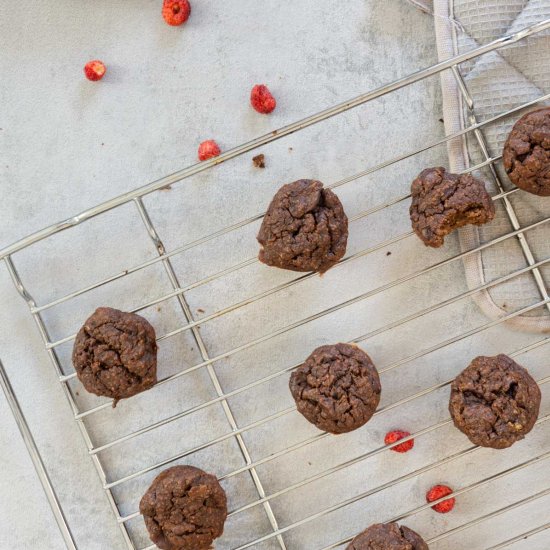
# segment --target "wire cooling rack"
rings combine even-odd
[[[256,258],[238,254],[256,247],[253,237],[263,214],[237,221],[167,250],[159,229],[159,210],[155,198],[162,189],[269,143],[446,70],[452,70],[470,107],[471,99],[458,71],[461,63],[512,44],[550,28],[549,19],[289,125],[206,161],[123,195],[27,237],[0,252],[19,293],[28,304],[128,548],[152,549],[137,509],[142,494],[157,472],[174,463],[191,463],[217,473],[229,496],[230,512],[219,548],[329,549],[342,547],[358,532],[375,522],[401,521],[419,531],[433,548],[548,548],[550,489],[548,476],[550,407],[547,398],[549,337],[507,332],[506,320],[550,305],[543,274],[550,258],[535,258],[529,248],[529,232],[546,225],[549,217],[522,227],[506,197],[519,190],[499,185],[493,200],[503,204],[513,229],[476,248],[458,253],[450,241],[440,252],[420,248],[411,231],[378,235],[376,215],[406,219],[409,194],[395,196],[350,216],[351,241],[347,256],[326,275],[286,273],[260,266]],[[63,321],[70,306],[82,299],[91,312],[93,304],[119,306],[122,294],[138,299],[132,310],[143,313],[158,329],[160,379],[155,388],[111,408],[111,403],[81,392],[70,361],[72,341],[83,317]],[[507,353],[527,365],[544,392],[541,414],[530,437],[505,452],[473,447],[451,424],[446,408],[449,382],[477,354]],[[367,349],[379,367],[383,386],[382,406],[364,429],[336,437],[316,431],[296,413],[286,386],[289,374],[317,344],[352,340]],[[111,235],[112,212],[133,207],[156,256],[38,304],[26,279],[35,280],[25,254],[44,242],[51,273],[56,273],[54,248],[47,243],[83,224],[93,249],[95,223],[106,224],[103,235]],[[486,170],[499,183],[494,166],[501,156],[491,156],[484,144],[483,129],[504,118],[516,119],[526,109],[550,98],[549,94],[484,121],[470,120],[470,127],[365,169],[329,185],[333,189],[381,172],[472,132],[485,152],[485,161],[467,171]],[[536,302],[489,322],[481,316],[469,297],[525,273],[532,274],[542,297]],[[509,273],[470,290],[459,277],[460,259],[516,238],[526,257],[525,266],[510,266]],[[68,547],[77,547],[3,367],[0,379]],[[435,515],[422,497],[431,484],[448,480],[459,503],[452,515]],[[391,428],[410,428],[416,451],[403,456],[388,452],[392,445],[383,445],[383,433]],[[202,275],[188,276],[201,252],[205,258],[216,258]],[[412,269],[399,259],[414,244]],[[159,294],[153,284],[164,276],[167,283]],[[380,272],[373,268],[385,262],[396,262]],[[48,283],[56,291],[61,283],[53,276]],[[162,370],[168,355],[173,360],[171,370]],[[150,270],[152,274],[141,281],[132,278]],[[129,232],[138,239],[138,227],[130,224]],[[89,258],[92,252],[80,249],[80,256]],[[353,240],[354,234],[372,238]],[[521,511],[522,522],[513,521]]]

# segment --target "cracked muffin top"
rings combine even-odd
[[[541,196],[550,196],[550,106],[528,113],[518,120],[512,129],[506,141],[503,151],[503,159],[504,167],[511,181],[518,187],[530,193]]]
[[[507,448],[530,432],[534,425],[538,416],[541,398],[541,393],[537,384],[527,371],[506,355],[502,354],[492,357],[480,356],[475,358],[468,367],[459,374],[452,383],[449,408],[455,426],[465,434],[476,445],[498,449]]]
[[[214,540],[222,535],[227,514],[227,502],[226,495],[215,476],[193,466],[180,465],[166,469],[158,475],[140,501],[139,509],[144,518],[151,539],[161,550],[209,550]]]
[[[365,424],[374,414],[380,399],[381,387],[378,373],[369,356],[355,345],[341,343],[333,345],[326,345],[315,349],[305,362],[292,373],[289,384],[291,393],[296,403],[298,411],[310,422],[322,430],[336,434],[352,431]]]
[[[77,334],[72,354],[73,364],[79,379],[88,392],[115,399],[115,404],[119,399],[127,398],[150,388],[156,383],[157,347],[154,330],[147,320],[136,314],[123,312],[109,307],[100,307],[88,318]]]
[[[412,228],[425,245],[436,248],[443,245],[445,236],[460,227],[470,224],[481,225],[492,220],[495,215],[495,208],[492,199],[486,190],[483,182],[475,178],[470,174],[453,174],[448,172],[442,167],[424,169],[413,182],[411,188],[412,202],[410,208],[410,216],[412,224]]]
[[[261,247],[259,255],[260,261],[268,265],[290,270],[303,272],[316,271],[322,273],[328,270],[344,256],[346,250],[348,234],[348,220],[341,203],[337,196],[330,189],[325,189],[320,181],[303,179],[282,186],[274,196],[265,215],[257,237]]]
[[[419,534],[405,526],[400,526],[396,523],[389,523],[385,524],[374,524],[355,537],[345,550],[428,550],[428,546]]]

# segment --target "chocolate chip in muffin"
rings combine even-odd
[[[481,225],[492,220],[495,215],[495,208],[492,199],[486,190],[483,182],[469,174],[460,175],[449,173],[442,167],[424,169],[411,185],[412,203],[410,209],[410,214],[413,230],[427,246],[438,247],[444,245],[444,237],[456,229],[469,224]]]
[[[346,550],[428,550],[428,546],[419,534],[405,526],[400,526],[396,523],[388,523],[386,524],[374,524],[355,537],[347,547]]]
[[[289,384],[290,390],[299,411],[307,420],[322,430],[336,434],[352,431],[363,425],[371,418],[379,404],[381,389],[378,373],[369,356],[355,345],[340,343],[333,345],[326,345],[315,349],[305,362],[292,373]]]
[[[541,196],[550,196],[550,106],[528,113],[518,120],[512,129],[505,143],[503,151],[503,161],[504,167],[511,181],[518,187],[530,193]]]
[[[322,182],[311,180],[298,180],[280,188],[270,203],[257,237],[261,247],[259,255],[260,261],[268,265],[290,270],[306,272],[310,271],[325,272],[339,261],[345,255],[348,233],[348,221],[338,197],[330,190],[323,188]]]
[[[503,353],[493,357],[480,356],[475,358],[468,367],[457,376],[451,386],[449,410],[455,426],[466,435],[476,445],[498,449],[507,448],[530,432],[534,425],[538,416],[541,398],[541,393],[537,384],[528,371]]]
[[[123,312],[109,307],[100,307],[88,318],[77,334],[73,349],[72,359],[78,377],[86,390],[97,395],[113,398],[116,402],[121,399],[130,397],[151,387],[156,383],[157,347],[154,330],[147,320],[136,314]]]
[[[226,495],[215,476],[191,466],[175,466],[161,472],[155,479],[141,500],[139,509],[144,518],[151,539],[161,550],[210,550],[213,541],[222,535],[227,514],[227,502]]]

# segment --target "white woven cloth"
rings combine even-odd
[[[544,32],[506,48],[485,55],[461,65],[460,70],[474,103],[473,112],[478,121],[485,120],[550,92],[550,33]],[[550,17],[550,0],[434,0],[435,23],[439,58],[443,60]],[[512,237],[479,253],[467,256],[464,261],[469,288],[474,288],[528,266],[525,254],[517,237]],[[543,298],[533,274],[527,273],[473,295],[482,309],[490,318],[498,318],[531,305]],[[451,70],[441,74],[445,127],[448,135],[470,125],[469,113]],[[514,230],[503,200],[497,200],[497,214],[493,222],[479,228],[468,226],[459,231],[462,250],[468,250]],[[522,228],[541,220],[550,217],[550,198],[537,197],[520,190],[507,198]],[[486,160],[473,134],[448,144],[449,162],[451,171],[459,171]],[[483,133],[491,157],[501,155],[505,139],[513,124],[525,112],[521,112],[483,128]],[[550,332],[550,314],[547,308],[540,307],[507,321],[510,328],[535,332]],[[550,224],[545,224],[525,232],[524,236],[536,262],[550,257]],[[478,176],[482,177],[491,193],[498,193],[498,186],[489,169],[484,169]],[[499,161],[495,166],[504,190],[513,188]],[[546,287],[550,289],[550,264],[544,264],[540,269],[541,278]],[[450,23],[449,18],[460,22],[464,30]]]

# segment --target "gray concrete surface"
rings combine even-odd
[[[42,1],[25,13],[14,3],[0,5],[0,192],[0,246],[106,199],[195,162],[198,142],[213,137],[225,149],[437,61],[431,19],[402,0],[349,0],[344,7],[328,1],[308,0],[285,4],[275,1],[193,2],[193,14],[185,28],[168,28],[160,16],[160,0],[72,2]],[[150,197],[146,201],[169,249],[193,238],[262,210],[279,184],[301,177],[317,177],[329,183],[443,135],[439,81],[435,78],[266,147],[267,168],[262,172],[251,169],[250,155]],[[0,266],[0,353],[59,493],[80,548],[87,550],[124,548],[123,542],[29,313]],[[116,215],[103,228],[92,224],[76,234],[25,253],[16,261],[42,303],[150,256],[153,252],[134,236],[142,230],[135,218]],[[0,549],[61,549],[62,543],[6,403],[0,397],[0,518]],[[411,175],[425,163],[445,163],[444,147],[396,168],[338,191],[350,215],[406,191]],[[155,270],[119,293],[117,287],[50,314],[48,319],[58,337],[71,333],[100,298],[120,307],[136,306],[135,287],[143,300],[168,290]],[[355,283],[338,288],[330,300],[342,300],[364,288],[364,280],[374,286],[429,258],[418,243],[412,247],[396,246],[388,265],[377,256],[353,274]],[[246,258],[255,248],[252,231],[244,240],[179,259],[176,267],[191,281],[231,260]],[[154,392],[120,409],[91,428],[98,441],[110,440],[119,428],[129,429],[158,411]],[[404,209],[356,226],[350,244],[352,249],[379,241],[408,225]],[[429,279],[370,305],[385,321],[404,304],[417,308],[416,293],[432,291],[434,300],[444,298],[445,284],[437,292]],[[218,367],[223,386],[230,389],[266,373],[256,357],[246,354],[236,362],[228,361]],[[270,530],[260,513],[229,525],[217,548],[225,550]],[[205,327],[205,338],[215,350],[220,334],[227,348],[267,324],[241,322]],[[324,342],[336,335],[353,337],[365,312],[361,310],[316,327],[314,341]],[[239,300],[249,287],[234,279],[190,297],[193,307],[214,311],[228,287]],[[278,99],[278,108],[269,118],[253,113],[247,102],[251,85],[265,81]],[[104,457],[114,475],[123,475],[156,454],[149,448],[127,448],[124,457]],[[262,472],[270,492],[295,480],[295,461]],[[484,320],[471,303],[448,313],[457,330]],[[269,308],[254,310],[251,319],[269,320],[274,329],[294,319],[273,302]],[[298,497],[277,504],[276,513],[287,524],[312,505]],[[90,58],[101,58],[109,69],[102,83],[89,83],[82,75],[82,65]],[[184,338],[172,348],[164,348],[167,363],[177,353],[172,369],[197,360]],[[252,408],[249,397],[233,402],[239,423],[265,416],[266,410]],[[258,457],[268,452],[264,443],[277,440],[274,426],[247,441]],[[395,418],[388,418],[358,443],[348,438],[350,452],[367,443],[372,447]],[[262,271],[253,275],[253,285],[262,286],[285,280],[285,274]],[[425,327],[403,332],[403,353],[412,353]],[[134,510],[141,485],[119,495],[125,514]],[[313,341],[298,335],[284,343],[298,358]],[[148,312],[166,330],[179,320],[168,305],[162,315]],[[436,382],[410,374],[403,377],[401,391]],[[406,494],[421,496],[424,485],[415,483],[395,495],[395,502],[404,502]],[[198,376],[190,393],[198,402],[211,396]],[[282,433],[312,434],[299,418],[294,418]],[[288,537],[289,548],[310,548],[302,530]],[[434,517],[418,521],[434,533],[451,524]],[[318,525],[314,546],[335,540],[325,525]],[[328,466],[342,451],[328,447],[325,462],[312,459],[314,469]],[[221,423],[216,413],[196,421],[198,430]],[[306,297],[327,295],[314,286],[305,295],[288,297],[313,307]],[[464,290],[460,264],[445,274]],[[248,484],[235,480],[244,502],[254,497]],[[495,347],[503,338],[497,332],[477,344]],[[509,347],[530,341],[526,336],[508,335]],[[334,519],[349,535],[352,516]],[[163,413],[183,408],[177,393]],[[221,450],[230,470],[236,449]],[[266,392],[258,394],[268,410],[276,404]],[[427,402],[427,422],[442,411]],[[206,455],[201,464],[219,469],[215,456]],[[441,358],[441,377],[456,368]],[[80,395],[83,409],[99,402]],[[445,254],[457,253],[457,243],[452,238]],[[383,462],[373,466],[372,474],[388,470]],[[427,442],[427,452],[436,452],[438,442]],[[365,522],[372,518],[372,510],[360,514]],[[450,444],[465,442],[455,433]],[[68,348],[61,352],[68,370]],[[136,540],[145,541],[136,523]],[[329,273],[322,284],[335,282]],[[468,519],[460,514],[447,522]]]

